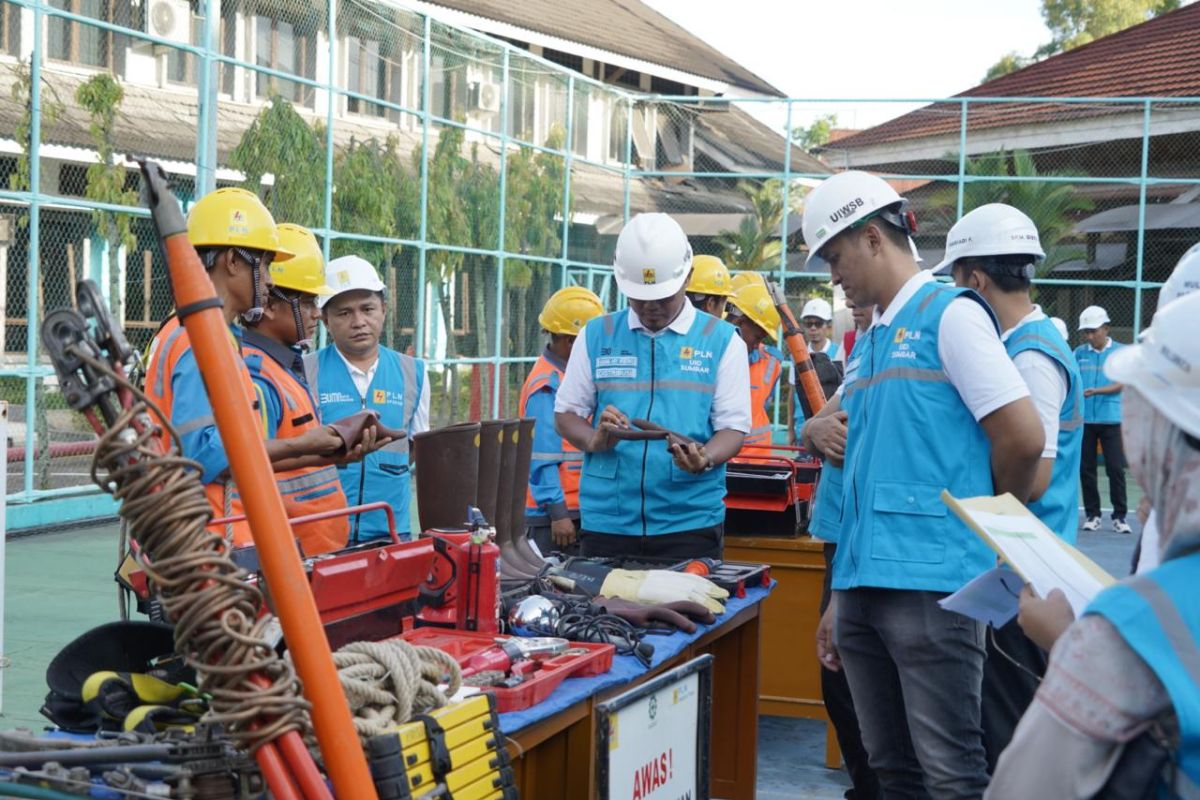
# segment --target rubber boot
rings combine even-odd
[[[422,532],[435,528],[458,529],[465,527],[468,506],[477,506],[477,493],[480,423],[473,422],[453,425],[417,434],[413,437],[412,444],[416,470],[418,517]]]
[[[512,532],[512,506],[514,494],[515,472],[517,454],[518,420],[505,420],[502,424],[502,440],[500,450],[500,467],[497,494],[496,511],[494,523],[496,530],[496,542],[501,552],[501,576],[506,580],[532,580],[535,576],[534,571],[513,547]],[[523,512],[524,504],[523,498],[521,504]]]
[[[511,529],[513,548],[531,569],[538,573],[548,564],[531,546],[528,540],[525,518],[527,489],[530,475],[535,418],[524,418],[519,421],[516,449],[516,456]]]
[[[478,507],[487,521],[494,526],[498,523],[496,515],[497,497],[501,468],[501,447],[503,435],[503,420],[498,420],[481,421],[477,496]]]

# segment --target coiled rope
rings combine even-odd
[[[363,741],[411,720],[413,716],[444,706],[462,684],[461,668],[449,654],[435,648],[412,645],[400,638],[377,642],[358,642],[349,644],[336,651],[333,656],[341,684],[354,717],[355,728]],[[448,688],[445,694],[437,686],[448,681]]]
[[[235,743],[252,751],[290,731],[308,731],[308,703],[300,696],[298,681],[290,663],[277,655],[268,636],[275,617],[259,614],[264,602],[259,589],[247,582],[247,573],[233,564],[223,537],[206,529],[212,515],[199,475],[199,464],[180,455],[180,438],[159,408],[123,375],[82,348],[72,346],[73,354],[137,398],[99,438],[91,469],[93,481],[120,502],[120,514],[141,550],[143,567],[161,599],[165,617],[175,625],[176,647],[198,674],[200,692],[211,696],[204,722],[221,725]],[[164,455],[158,436],[160,428],[169,436],[170,448]]]

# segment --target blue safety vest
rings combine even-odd
[[[1149,667],[1163,685],[1172,703],[1180,727],[1180,746],[1174,754],[1174,786],[1160,785],[1159,797],[1167,798],[1200,798],[1200,689],[1200,598],[1195,587],[1200,576],[1200,552],[1166,561],[1151,572],[1130,578],[1101,592],[1084,612],[1103,616],[1111,623],[1129,646]]]
[[[842,467],[836,467],[826,459],[822,463],[816,491],[813,499],[808,531],[813,536],[827,542],[837,543],[843,515],[844,485],[844,472]],[[843,383],[853,378],[853,374],[847,370]],[[799,436],[799,427],[795,430]]]
[[[1113,381],[1104,375],[1104,365],[1108,357],[1124,346],[1110,338],[1108,347],[1099,352],[1095,351],[1090,344],[1081,345],[1074,350],[1074,356],[1079,368],[1082,389],[1094,388],[1110,385]],[[1095,395],[1083,398],[1083,420],[1089,424],[1119,424],[1121,420],[1121,392],[1113,394]]]
[[[344,360],[332,344],[304,358],[308,385],[317,392],[322,422],[333,422],[365,409],[376,411],[384,425],[410,431],[420,401],[425,373],[423,361],[380,346],[378,366],[364,398],[360,396]],[[354,505],[385,500],[394,510],[397,533],[407,535],[410,531],[410,501],[411,497],[408,438],[391,443],[359,462],[338,466],[338,473],[348,502]],[[378,511],[359,515],[351,532],[351,541],[362,541],[388,536],[386,517]]]
[[[995,564],[989,548],[950,512],[939,496],[945,488],[958,498],[993,494],[989,441],[945,373],[937,351],[939,324],[947,306],[958,297],[970,298],[988,307],[975,293],[934,283],[922,284],[887,326],[876,325],[858,337],[843,386],[842,407],[848,414],[849,439],[845,465],[846,485],[832,588],[873,587],[952,592]]]
[[[1069,354],[1068,345],[1047,317],[1019,325],[1009,336],[1005,344],[1009,356],[1014,358],[1020,353],[1028,351],[1041,352],[1056,362],[1067,374],[1067,394],[1060,409],[1056,456],[1049,485],[1040,498],[1028,504],[1030,509],[1048,528],[1073,545],[1077,538],[1079,479],[1083,429],[1081,377],[1075,361]]]
[[[684,335],[667,328],[655,334],[628,328],[628,309],[590,321],[584,331],[596,393],[596,425],[602,409],[611,404],[632,419],[643,418],[704,443],[715,433],[710,420],[720,360],[736,331],[732,325],[698,310],[691,328]],[[622,441],[609,451],[585,454],[580,492],[581,527],[592,532],[636,536],[669,534],[713,526],[724,522],[725,469],[722,465],[695,476],[676,467],[664,441]]]

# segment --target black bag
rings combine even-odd
[[[1157,721],[1140,735],[1128,742],[1104,785],[1094,796],[1094,800],[1156,800],[1162,780],[1173,784],[1172,774],[1174,770],[1173,754],[1176,748],[1172,744],[1172,739],[1178,742],[1178,735],[1171,737]]]

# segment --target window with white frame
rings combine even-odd
[[[253,19],[254,29],[254,63],[258,66],[315,80],[316,42],[315,31],[305,29],[286,19],[256,14]],[[255,75],[255,92],[260,99],[276,95],[305,106],[312,106],[314,99],[313,87],[264,72],[258,71]]]
[[[395,104],[400,103],[403,74],[400,61],[391,51],[391,45],[373,39],[347,36],[345,40],[347,63],[346,88],[356,94],[376,98]],[[347,97],[347,110],[351,113],[396,119],[399,113],[382,105],[356,97]]]
[[[0,52],[17,57],[20,53],[21,8],[11,3],[0,3]]]
[[[50,59],[75,65],[113,69],[113,34],[96,26],[56,16],[47,16],[47,54]],[[113,23],[113,8],[108,0],[48,0],[51,7],[78,15]],[[6,3],[6,12],[10,6]]]

